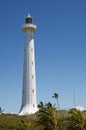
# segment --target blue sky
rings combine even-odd
[[[34,36],[35,42],[36,66],[37,91],[37,100],[38,104],[41,101],[46,102],[51,101],[49,102],[55,103],[55,101],[52,97],[53,93],[56,92],[59,94],[59,100],[60,108],[64,109],[66,108],[70,108],[74,106],[73,93],[75,93],[76,106],[82,106],[86,108],[86,100],[85,102],[86,96],[86,0],[47,0],[42,0],[44,1],[39,0],[33,1],[35,0],[27,0],[23,1],[19,0],[11,1],[13,0],[1,0],[0,5],[0,106],[7,112],[11,112],[18,113],[20,109],[21,105],[22,95],[22,89],[23,67],[23,62],[24,52],[23,54],[24,46],[24,35],[21,30],[21,27],[24,22],[24,18],[30,13],[34,18],[34,22],[38,27],[37,31]]]

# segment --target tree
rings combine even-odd
[[[60,109],[58,101],[59,94],[58,93],[54,93],[52,97],[53,98],[57,99],[56,100],[57,108],[59,110]]]
[[[45,107],[50,108],[54,108],[54,107],[51,102],[48,102],[45,106]]]
[[[38,117],[37,124],[38,126],[42,126],[43,128],[43,130],[59,130],[59,123],[57,114],[57,110],[55,108],[51,107],[51,105],[49,102],[46,106],[45,104],[45,107],[40,109],[38,112],[37,117]],[[47,108],[47,105],[50,105],[50,107],[48,106]]]
[[[68,117],[65,123],[66,124],[68,125],[65,125],[67,129],[67,130],[71,129],[69,130],[86,130],[86,120],[85,120],[83,116],[82,118],[82,115],[80,111],[75,109],[74,110],[70,110],[69,113],[70,116]]]
[[[44,108],[44,103],[41,101],[37,106],[39,109]]]

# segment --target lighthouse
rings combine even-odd
[[[24,58],[23,73],[23,81],[22,96],[22,101],[21,108],[19,114],[20,115],[25,115],[34,114],[37,110],[36,95],[36,81],[35,66],[35,60],[34,45],[34,33],[36,32],[37,28],[37,26],[33,24],[33,19],[29,14],[25,19],[25,23],[22,27],[22,32],[23,30],[25,38],[24,45]]]

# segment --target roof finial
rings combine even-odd
[[[31,17],[29,13],[28,16],[29,17]]]

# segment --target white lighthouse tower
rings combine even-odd
[[[34,25],[32,20],[34,19],[29,15],[25,18],[25,23],[22,27],[22,31],[24,32],[25,36],[24,51],[24,61],[23,76],[23,82],[22,97],[22,103],[21,108],[19,114],[20,115],[25,115],[34,114],[37,110],[36,95],[36,83],[35,68],[35,62],[34,47],[34,31],[35,33],[37,29],[36,25]]]

